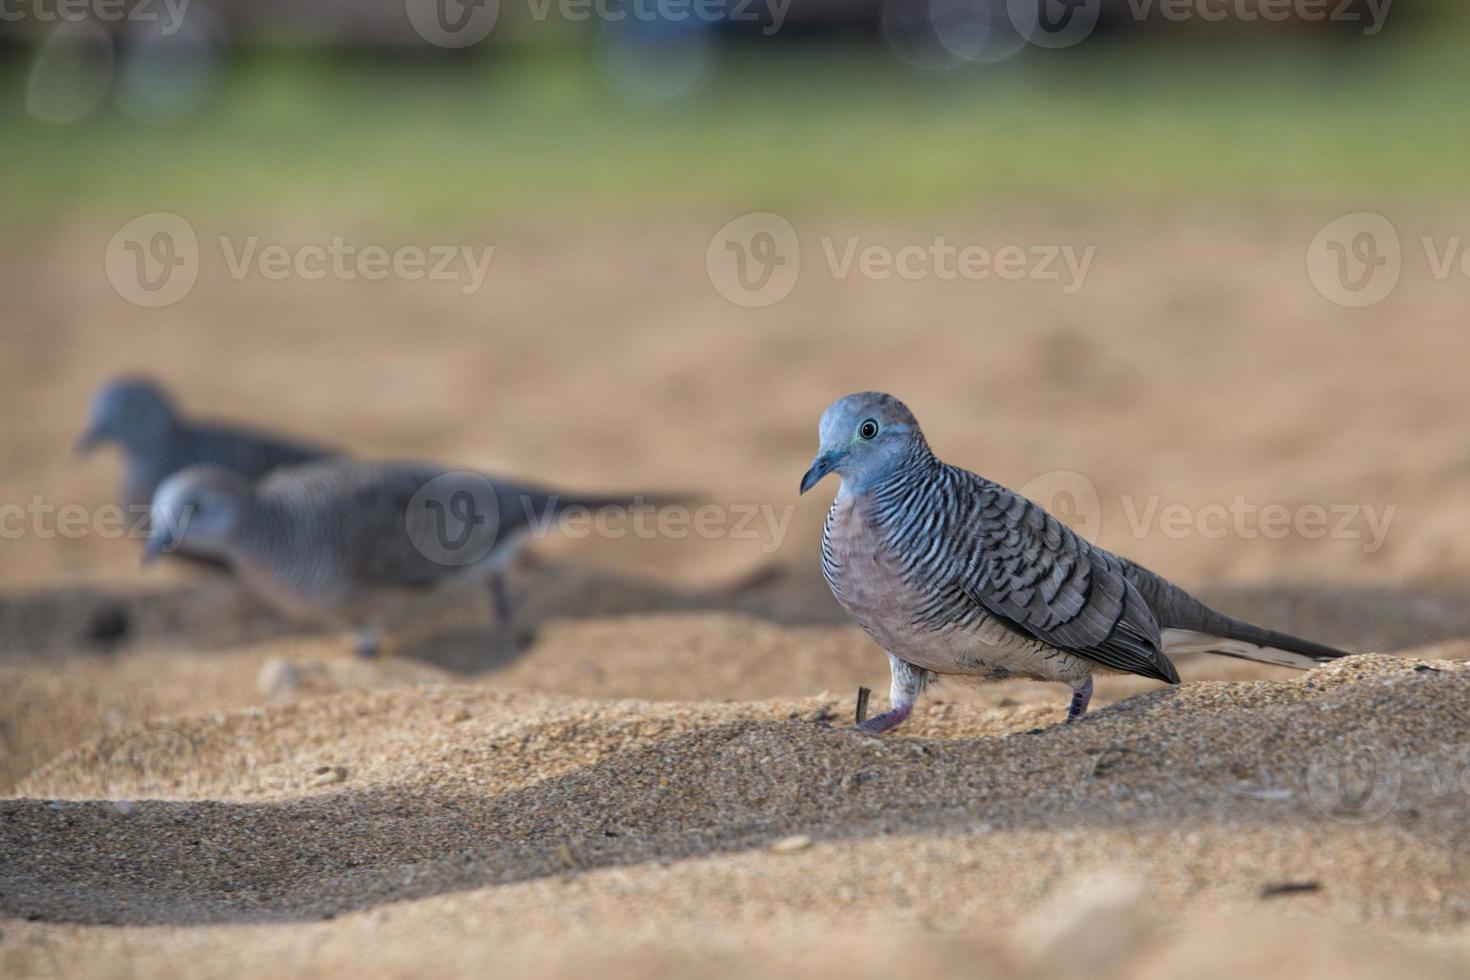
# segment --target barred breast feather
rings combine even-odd
[[[1161,650],[1159,622],[1127,574],[1124,561],[1091,545],[1037,505],[970,472],[943,463],[918,446],[912,459],[876,488],[833,504],[824,541],[824,570],[836,596],[879,641],[908,648],[890,651],[934,671],[1031,676],[1052,680],[1085,675],[1091,665],[1177,682],[1177,674]],[[854,553],[871,549],[873,568],[852,567]],[[941,666],[924,646],[941,648]],[[886,582],[877,587],[865,583],[870,575]]]

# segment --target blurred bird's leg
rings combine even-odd
[[[357,656],[366,659],[372,659],[378,656],[381,646],[381,632],[376,626],[363,626],[356,631],[354,637],[354,651]]]
[[[870,735],[879,735],[899,725],[909,717],[915,703],[932,676],[931,672],[915,666],[889,653],[891,676],[890,709],[855,726],[855,730]]]
[[[488,583],[494,609],[495,619],[494,630],[506,638],[518,649],[526,649],[534,643],[536,638],[535,628],[528,625],[519,629],[514,619],[516,610],[505,581],[504,571],[496,570],[489,574]]]
[[[1066,720],[1070,723],[1078,720],[1086,713],[1093,691],[1093,681],[1090,674],[1081,685],[1074,685],[1074,689]]]
[[[506,585],[503,571],[497,569],[491,572],[488,577],[488,583],[495,615],[499,626],[504,627],[509,625],[514,611]]]

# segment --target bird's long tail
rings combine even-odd
[[[1347,655],[1349,652],[1231,619],[1229,633],[1209,632],[1177,628],[1164,628],[1160,636],[1165,654],[1203,652],[1298,669],[1308,669]]]
[[[1347,651],[1262,627],[1217,612],[1176,586],[1143,568],[1134,565],[1129,571],[1129,577],[1148,600],[1159,620],[1163,653],[1168,654],[1203,652],[1300,669],[1308,669],[1351,654]]]

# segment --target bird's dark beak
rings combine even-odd
[[[800,484],[800,493],[803,494],[809,490],[836,467],[843,454],[839,451],[829,451],[818,455],[814,460],[810,468],[803,477]]]
[[[155,527],[152,531],[145,546],[142,558],[142,565],[147,566],[156,561],[163,553],[173,550],[175,542],[172,532],[167,527]]]
[[[73,447],[73,454],[79,457],[89,455],[105,438],[104,434],[97,427],[91,427],[77,440]]]

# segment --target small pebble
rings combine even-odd
[[[272,657],[263,664],[257,676],[257,687],[261,694],[268,698],[278,698],[288,696],[302,687],[302,675],[298,666],[282,657]]]
[[[345,767],[339,766],[324,766],[318,768],[307,784],[308,788],[319,788],[336,784],[344,781],[347,774]]]

